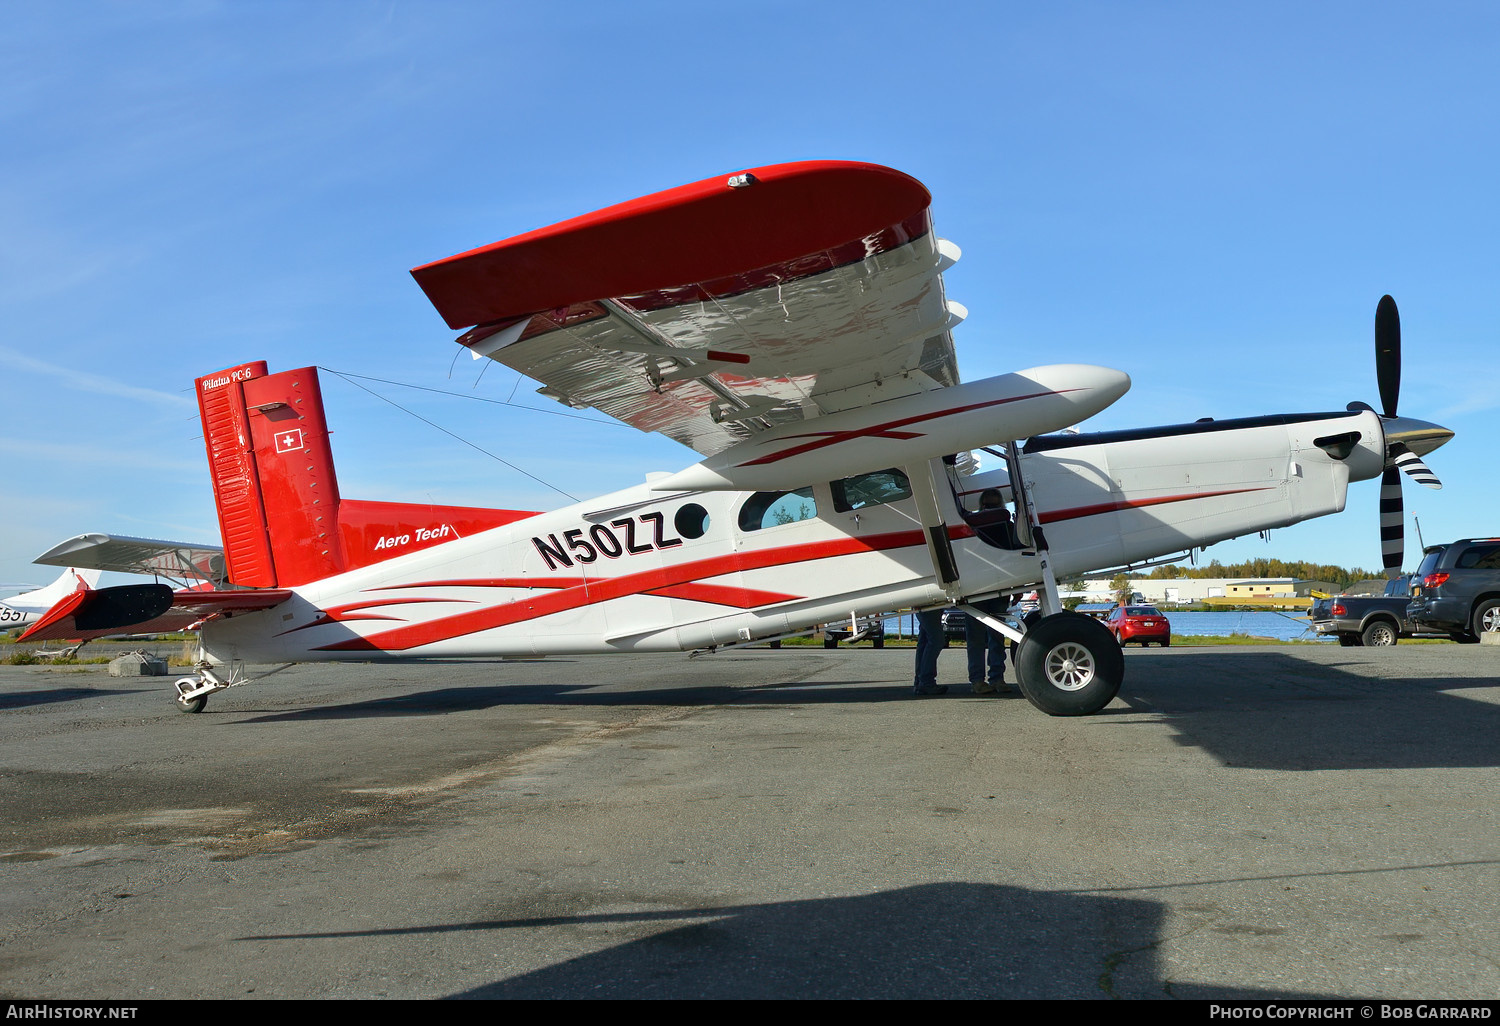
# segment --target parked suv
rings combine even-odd
[[[1457,641],[1474,643],[1481,634],[1500,632],[1500,537],[1462,540],[1428,548],[1416,573],[1407,615],[1413,622],[1447,632]]]

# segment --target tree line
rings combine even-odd
[[[1189,578],[1269,579],[1274,578],[1286,578],[1329,582],[1341,589],[1361,580],[1384,578],[1383,572],[1300,561],[1261,558],[1233,564],[1223,564],[1216,559],[1205,565],[1187,567],[1171,564],[1156,567],[1148,574],[1137,574],[1132,576],[1151,580]]]

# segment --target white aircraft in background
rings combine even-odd
[[[946,298],[941,277],[960,251],[933,231],[926,188],[893,169],[843,161],[766,166],[665,191],[414,269],[415,279],[476,359],[491,358],[542,383],[541,395],[671,437],[702,455],[700,463],[614,494],[544,513],[360,501],[340,497],[315,368],[270,374],[262,361],[196,379],[223,540],[223,586],[131,585],[60,604],[24,637],[65,638],[202,623],[199,672],[176,683],[180,707],[196,713],[214,692],[241,683],[241,663],[683,651],[778,639],[834,620],[959,604],[1018,643],[1016,673],[1028,700],[1051,715],[1091,714],[1114,699],[1125,671],[1118,644],[1098,621],[1061,610],[1056,579],[1183,556],[1197,547],[1343,510],[1348,482],[1386,475],[1387,562],[1400,566],[1399,466],[1431,486],[1437,482],[1417,458],[1452,437],[1445,428],[1396,416],[1400,328],[1389,296],[1377,310],[1377,369],[1384,414],[1366,406],[1090,434],[1055,434],[1106,408],[1130,387],[1123,371],[1061,363],[961,384],[951,332],[966,311]],[[1043,614],[1019,626],[991,618],[972,603],[1037,588]],[[985,519],[977,499],[993,487],[1014,510],[1014,527]],[[48,555],[87,566],[89,543],[76,539]],[[969,451],[998,455],[1001,467],[976,474]]]
[[[67,596],[95,588],[101,575],[98,570],[69,567],[51,584],[0,601],[0,631],[30,625]]]

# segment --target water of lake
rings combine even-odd
[[[1238,634],[1282,640],[1323,640],[1312,632],[1309,621],[1271,611],[1224,611],[1220,612],[1171,612],[1167,614],[1174,634],[1186,636],[1227,636]],[[885,625],[888,633],[909,633],[913,630],[911,614],[887,618]]]

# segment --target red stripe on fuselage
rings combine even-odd
[[[318,648],[327,651],[400,651],[607,601],[647,593],[655,594],[687,587],[689,592],[675,597],[693,598],[692,590],[721,587],[699,584],[700,579],[838,556],[925,545],[925,535],[919,531],[901,531],[860,539],[850,538],[806,543],[764,550],[739,552],[615,577],[583,581],[551,593],[400,628],[367,637],[352,638]],[[952,539],[973,535],[967,526],[948,529]],[[463,585],[464,581],[407,584],[399,587]],[[759,594],[750,589],[722,587],[723,592],[738,592],[744,597]],[[536,587],[538,582],[517,577],[515,587]]]
[[[1259,491],[1270,489],[1261,487],[1253,488],[1224,490],[1201,493],[1183,494],[1135,500],[1124,500],[1062,510],[1045,511],[1038,514],[1041,525],[1125,510],[1213,497]]]

